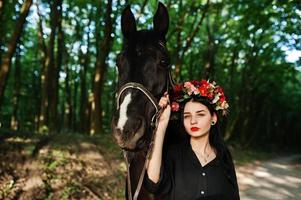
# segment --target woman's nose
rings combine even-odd
[[[197,123],[196,118],[193,116],[192,115],[190,123],[193,124]]]

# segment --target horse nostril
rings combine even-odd
[[[118,136],[119,135],[121,134],[121,130],[118,128],[116,128],[116,132]]]
[[[137,142],[137,146],[143,146],[145,142],[146,141],[140,138]]]

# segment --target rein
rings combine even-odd
[[[151,123],[152,128],[153,128],[151,140],[149,145],[145,159],[144,165],[140,175],[138,183],[133,197],[132,192],[130,176],[130,166],[131,162],[129,162],[127,155],[127,151],[123,150],[123,153],[127,168],[128,199],[131,200],[137,200],[143,181],[145,173],[147,167],[149,162],[149,158],[151,154],[153,146],[155,134],[158,126],[158,120],[162,113],[163,109],[161,109],[155,97],[141,84],[134,82],[129,82],[121,87],[118,93],[117,98],[117,110],[119,109],[120,103],[120,98],[122,93],[126,90],[130,88],[139,90],[145,95],[155,108],[156,110],[155,114],[152,116]],[[175,83],[173,79],[172,78],[170,70],[169,70],[167,74],[167,92],[169,89],[169,85],[170,83],[173,88],[175,84]]]

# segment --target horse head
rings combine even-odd
[[[167,85],[169,74],[169,55],[166,46],[166,41],[165,37],[168,30],[169,20],[167,8],[160,2],[153,19],[153,29],[149,30],[137,30],[135,18],[129,6],[124,9],[121,18],[121,28],[124,40],[122,50],[117,57],[118,77],[117,90],[119,91],[126,83],[136,83],[141,85],[153,96],[157,103],[162,95],[167,89]],[[150,100],[145,93],[134,88],[129,88],[119,93],[117,108],[113,116],[112,123],[112,133],[118,144],[122,149],[133,151],[138,151],[147,148],[151,139],[152,129],[151,124],[152,118],[156,112],[156,107]]]

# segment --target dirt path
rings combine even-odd
[[[120,149],[115,145],[110,136],[103,135],[98,138],[92,138],[77,134],[59,134],[48,137],[38,137],[34,135],[23,137],[15,135],[8,137],[0,137],[0,200],[69,200],[73,199],[92,200],[120,200],[124,199],[125,167]],[[256,161],[251,163],[242,165],[236,168],[240,190],[241,200],[301,200],[301,155],[293,155],[284,158],[280,158],[263,162]]]
[[[123,193],[125,167],[121,159],[117,158],[115,152],[109,149],[112,146],[109,137],[97,138],[90,138],[74,134],[68,135],[57,135],[49,137],[32,137],[26,138],[14,137],[6,138],[0,141],[0,199],[9,200],[67,200],[72,199],[95,200],[113,200],[122,199]]]
[[[301,200],[301,154],[298,155],[291,155],[287,157],[283,157],[262,162],[256,161],[250,164],[244,165],[236,168],[237,174],[240,191],[241,200]]]

